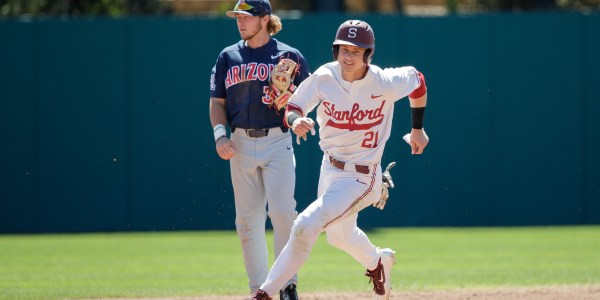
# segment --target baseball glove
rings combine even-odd
[[[394,188],[394,184],[390,172],[389,174],[390,169],[394,167],[396,163],[397,162],[391,162],[386,168],[385,172],[383,172],[382,177],[382,192],[381,196],[379,200],[372,205],[378,209],[383,210],[386,204],[389,197],[389,193],[388,188]]]
[[[277,111],[280,110],[286,106],[291,95],[295,91],[296,87],[293,83],[294,78],[298,72],[299,64],[288,58],[281,58],[278,64],[271,73],[271,81],[270,85],[271,93],[270,100],[272,101],[271,105],[275,107]]]

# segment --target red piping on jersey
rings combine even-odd
[[[367,194],[371,192],[376,178],[377,166],[379,164],[375,164],[374,166],[373,164],[373,169],[372,178],[369,186],[365,192],[360,196],[347,208],[339,215],[328,222],[323,226],[323,230],[324,229],[331,224],[336,221],[343,217],[344,215],[356,205],[358,204],[358,202],[365,198]]]

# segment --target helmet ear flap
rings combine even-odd
[[[373,52],[371,48],[367,48],[365,52],[363,57],[365,64],[370,64],[370,60],[371,62]]]

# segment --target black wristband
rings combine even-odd
[[[297,119],[302,117],[298,114],[294,112],[292,112],[288,114],[287,119],[287,124],[291,129],[293,122]]]
[[[412,123],[412,128],[415,129],[422,129],[423,127],[424,113],[425,107],[411,107]]]

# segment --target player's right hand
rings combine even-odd
[[[297,136],[297,144],[300,144],[300,138],[303,138],[306,142],[307,138],[307,133],[310,131],[313,136],[315,135],[315,128],[314,130],[315,122],[310,118],[306,117],[302,117],[297,119],[292,123],[291,129]]]
[[[410,142],[412,154],[418,154],[416,155],[422,154],[424,149],[427,145],[429,142],[429,138],[426,133],[424,129],[412,129],[410,136]]]
[[[230,139],[226,137],[222,137],[224,138],[219,139],[216,144],[216,150],[218,154],[222,159],[227,160],[231,159],[235,154],[238,150],[236,146]]]

